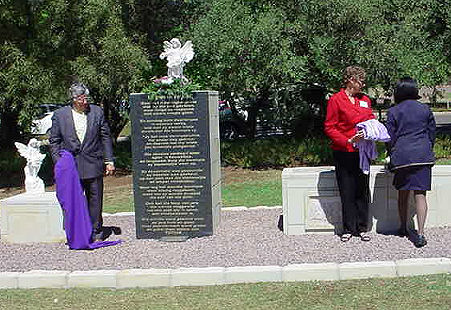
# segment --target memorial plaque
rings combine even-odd
[[[153,238],[171,241],[185,240],[190,237],[197,237],[212,235],[219,222],[220,198],[220,169],[218,103],[218,93],[209,91],[193,92],[193,98],[174,98],[170,97],[149,102],[147,94],[134,94],[130,95],[132,131],[133,181],[136,228],[137,238]]]
[[[306,230],[332,230],[336,227],[342,227],[342,216],[341,199],[338,194],[327,196],[324,192],[322,196],[317,195],[308,196],[306,206],[307,206],[306,215]]]

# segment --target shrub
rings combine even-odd
[[[115,162],[115,166],[120,169],[128,170],[132,171],[132,160],[131,145],[131,141],[129,138],[129,140],[117,143],[114,147]]]
[[[299,140],[294,138],[280,137],[272,137],[272,138],[249,140],[250,139],[243,139],[230,142],[221,142],[221,156],[223,165],[231,165],[246,168],[278,167],[299,166],[307,166],[328,165],[332,164],[332,153],[329,146],[329,142],[325,137],[317,138],[310,138]]]
[[[438,135],[436,139],[436,144],[435,142],[434,149],[435,155],[437,159],[446,158],[450,158],[451,156],[451,137],[449,136],[442,135]]]
[[[24,176],[23,169],[26,164],[25,158],[21,157],[17,151],[13,150],[3,150],[0,154],[0,187],[17,186],[23,185],[24,180]]]

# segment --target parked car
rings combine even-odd
[[[63,104],[43,104],[39,106],[41,110],[38,117],[32,121],[32,128],[31,133],[34,135],[48,135],[51,127],[52,125],[52,120],[51,120],[54,111],[63,106]]]
[[[224,100],[219,100],[219,120],[220,134],[220,138],[224,140],[233,140],[241,136],[245,135],[247,126],[246,127],[247,116],[246,112],[236,109],[232,109],[228,102]]]

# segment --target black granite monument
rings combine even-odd
[[[168,241],[182,241],[188,238],[212,235],[219,223],[219,214],[221,205],[220,186],[220,164],[218,102],[218,93],[210,91],[196,91],[191,98],[176,98],[170,97],[149,102],[147,94],[130,94],[131,111],[134,201],[137,238],[153,238]]]

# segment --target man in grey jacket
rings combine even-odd
[[[59,158],[59,150],[66,150],[72,153],[75,158],[79,175],[83,189],[87,198],[89,212],[93,229],[92,236],[93,241],[99,240],[103,239],[102,230],[103,221],[102,217],[103,199],[103,174],[106,169],[106,175],[112,175],[115,169],[113,159],[112,141],[109,127],[104,117],[103,111],[99,106],[89,104],[87,98],[89,91],[87,87],[80,83],[75,83],[70,86],[69,92],[72,100],[72,105],[63,107],[55,111],[52,120],[52,126],[49,139],[53,159],[55,164]]]

